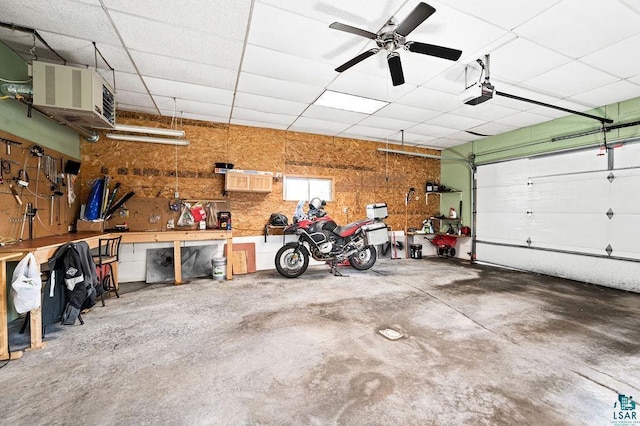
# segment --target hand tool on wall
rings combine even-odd
[[[130,191],[113,204],[113,205],[109,210],[105,212],[105,219],[109,219],[113,214],[116,210],[117,210],[128,200],[136,193],[134,191]]]
[[[9,184],[9,186],[10,190],[14,197],[16,201],[20,206],[23,204],[19,194],[18,193],[16,189],[13,185],[14,184]]]
[[[17,142],[3,138],[0,138],[0,142],[2,142],[6,144],[6,153],[7,155],[11,155],[11,145],[20,145],[23,143]]]

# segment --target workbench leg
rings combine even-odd
[[[9,352],[8,340],[7,299],[7,284],[6,263],[3,259],[0,263],[0,319],[0,360],[14,359],[18,359],[22,357],[22,352],[20,351]]]
[[[174,241],[174,268],[175,274],[174,278],[175,280],[175,284],[178,285],[182,284],[181,265],[181,250],[180,241]]]
[[[43,348],[47,344],[42,341],[42,312],[41,308],[34,309],[30,311],[30,326],[31,346],[26,350],[35,350]]]
[[[232,267],[233,265],[233,255],[232,242],[232,238],[228,238],[227,240],[225,258],[226,256],[226,279],[229,280],[233,279]]]

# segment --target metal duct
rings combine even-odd
[[[29,106],[31,103],[33,92],[33,87],[27,84],[11,83],[5,83],[0,86],[0,92],[5,96],[10,97],[19,101],[25,100]],[[91,142],[97,142],[99,139],[99,135],[96,131],[89,130],[83,127],[75,125],[71,123],[63,121],[62,123],[68,126],[85,138],[86,141]]]

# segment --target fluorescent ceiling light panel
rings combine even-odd
[[[160,135],[169,136],[184,137],[185,133],[183,130],[159,128],[138,126],[120,124],[116,124],[113,130],[137,133],[142,133]]]
[[[388,102],[347,94],[328,90],[325,90],[314,103],[316,105],[350,111],[368,114],[372,114],[390,103]]]
[[[140,136],[136,135],[116,134],[109,133],[105,136],[110,139],[135,142],[139,142],[154,143],[187,146],[190,144],[190,140],[180,139],[172,139],[152,137]]]

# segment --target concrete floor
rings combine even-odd
[[[0,414],[3,424],[50,425],[54,424],[287,425],[575,425],[611,425],[618,392],[640,400],[640,295],[565,280],[435,258],[431,259],[381,260],[369,271],[341,270],[350,277],[333,277],[325,266],[315,266],[298,279],[283,279],[273,270],[237,277],[232,281],[197,280],[182,286],[152,285],[107,301],[107,307],[96,306],[84,316],[86,324],[48,330],[45,349],[29,353],[0,370]],[[392,342],[376,331],[388,325],[405,333],[405,338]],[[19,338],[11,334],[14,349]]]

